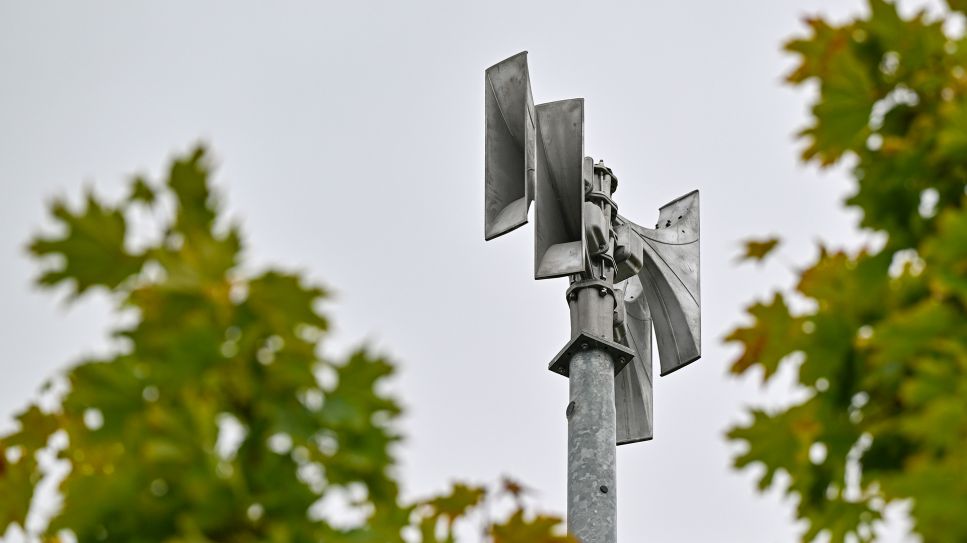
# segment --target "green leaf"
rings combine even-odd
[[[734,459],[735,468],[743,468],[754,463],[761,463],[766,468],[757,482],[761,491],[773,484],[774,477],[780,469],[794,474],[800,465],[807,463],[809,447],[820,436],[821,426],[815,419],[815,404],[803,404],[772,415],[758,408],[751,411],[753,419],[749,425],[733,427],[727,435],[730,440],[747,442],[748,450]]]
[[[443,518],[446,522],[451,534],[456,520],[468,514],[469,510],[480,505],[488,493],[485,488],[467,485],[462,483],[455,483],[448,494],[439,496],[424,503],[433,510],[433,518]]]
[[[843,48],[835,51],[828,51],[829,59],[828,72],[821,82],[821,99],[812,107],[813,122],[799,133],[809,142],[802,155],[804,160],[816,159],[824,166],[833,165],[848,151],[855,151],[864,147],[871,132],[868,123],[874,103],[881,97],[877,91],[865,65],[849,48]]]
[[[967,102],[962,99],[955,102],[951,102],[943,105],[941,110],[942,114],[943,124],[938,133],[937,140],[937,153],[946,157],[955,158],[962,156],[967,149],[967,129],[964,125],[967,120]]]
[[[850,39],[850,29],[846,27],[837,28],[830,25],[821,18],[811,17],[803,20],[812,33],[807,37],[790,40],[783,46],[786,51],[798,55],[797,59],[799,63],[795,69],[787,75],[787,81],[794,83],[801,83],[810,79],[826,77],[829,71],[828,61],[831,56],[846,47]]]
[[[207,150],[202,146],[198,146],[187,156],[175,160],[170,168],[167,185],[175,197],[178,205],[178,213],[173,228],[190,238],[209,235],[218,211],[214,197],[209,188],[210,165],[207,156]]]
[[[132,203],[137,202],[150,206],[156,201],[156,193],[143,177],[138,177],[133,180],[127,201]]]
[[[771,253],[775,250],[780,243],[779,237],[770,237],[763,239],[749,239],[743,242],[744,248],[743,252],[738,259],[738,261],[746,261],[753,260],[757,262],[761,262]]]
[[[246,308],[267,322],[267,333],[280,335],[285,339],[295,337],[299,325],[308,325],[320,331],[328,330],[328,322],[316,309],[318,303],[329,295],[327,291],[317,286],[303,286],[301,277],[273,270],[264,273],[249,282]]]
[[[782,359],[797,350],[798,337],[802,326],[801,319],[792,316],[783,296],[776,292],[770,304],[756,303],[747,308],[747,313],[754,318],[752,325],[736,328],[725,337],[725,341],[740,343],[743,349],[740,355],[732,363],[730,371],[735,374],[742,374],[750,368],[757,365],[763,368],[763,381],[767,380],[777,371]]]
[[[72,282],[74,296],[79,296],[92,287],[100,286],[112,289],[119,286],[123,281],[139,271],[144,261],[144,256],[131,253],[125,249],[126,225],[122,210],[103,205],[92,193],[87,193],[83,209],[76,213],[72,212],[61,199],[51,205],[52,214],[64,230],[63,236],[36,237],[29,246],[30,253],[38,257],[56,256],[60,262],[52,266],[37,279],[39,284],[46,287],[55,286],[63,282]]]
[[[0,501],[0,533],[4,533],[10,524],[17,524],[24,527],[36,486],[42,477],[36,458],[36,452],[45,447],[49,438],[57,429],[58,424],[55,416],[43,412],[36,406],[31,406],[16,416],[18,429],[10,434],[0,437]]]
[[[578,543],[576,538],[562,533],[562,522],[560,518],[548,515],[538,515],[528,516],[523,509],[517,509],[506,521],[492,526],[489,532],[493,539],[493,543]]]
[[[809,527],[802,537],[802,541],[813,541],[819,534],[824,532],[828,534],[830,543],[842,543],[850,541],[869,542],[874,540],[873,523],[881,518],[881,514],[874,510],[865,502],[856,502],[839,499],[834,499],[826,501],[822,508],[810,513],[809,518],[810,522]],[[859,526],[864,526],[865,530],[860,530]]]
[[[947,5],[953,10],[967,13],[967,0],[947,0]]]
[[[939,296],[952,295],[958,297],[962,304],[967,306],[967,198],[960,208],[945,210],[940,217],[937,236],[927,241],[924,248],[924,258],[933,278],[930,286]]]
[[[15,449],[16,453],[11,453],[12,447],[0,440],[0,499],[0,533],[6,532],[10,525],[18,525],[23,529],[29,511],[35,488],[41,476],[31,450],[25,451],[21,448]],[[7,459],[7,453],[20,455],[16,462]]]

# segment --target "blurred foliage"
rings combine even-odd
[[[123,346],[112,356],[83,360],[64,372],[68,387],[53,410],[31,405],[16,417],[17,429],[0,437],[0,535],[13,525],[24,527],[34,494],[48,472],[38,458],[49,453],[70,468],[59,484],[60,507],[45,530],[32,536],[55,542],[68,530],[80,541],[175,542],[325,541],[331,543],[453,542],[457,520],[476,521],[495,543],[527,542],[566,543],[559,518],[526,513],[520,485],[506,481],[498,492],[458,483],[445,495],[414,503],[402,503],[394,470],[400,405],[380,384],[394,372],[392,362],[361,347],[341,361],[322,357],[320,343],[330,325],[320,306],[328,292],[298,274],[272,269],[253,274],[240,265],[242,241],[238,226],[225,220],[210,186],[210,164],[203,147],[174,160],[163,184],[135,177],[125,200],[113,206],[89,192],[79,210],[55,200],[50,209],[61,230],[56,235],[38,237],[29,245],[30,253],[50,264],[37,282],[47,288],[66,286],[72,300],[98,288],[108,293],[128,322],[112,332]],[[136,222],[154,225],[155,230],[134,236],[129,227]],[[489,510],[502,507],[506,516],[490,520]]]
[[[775,292],[771,302],[753,304],[748,310],[751,320],[726,337],[742,348],[731,369],[736,375],[758,368],[767,382],[783,364],[798,367],[798,381],[809,393],[803,402],[775,411],[753,410],[750,423],[732,428],[728,438],[743,444],[734,464],[740,468],[753,464],[762,465],[759,488],[770,488],[778,471],[789,474],[788,491],[798,499],[797,516],[806,522],[803,542],[825,533],[833,542],[874,539],[873,527],[891,501],[910,500],[914,531],[926,542],[967,542],[967,205],[967,42],[963,31],[966,2],[950,2],[948,12],[903,16],[892,2],[869,0],[866,13],[839,24],[820,18],[807,18],[808,34],[785,45],[798,61],[787,81],[818,89],[809,124],[800,134],[806,144],[802,160],[825,166],[842,164],[851,169],[856,188],[845,204],[862,213],[861,227],[879,234],[885,243],[853,252],[821,250],[817,260],[801,272],[794,292]]]
[[[774,236],[769,238],[759,239],[750,239],[743,242],[743,253],[739,256],[738,261],[749,261],[762,262],[778,247],[781,242],[779,238]]]

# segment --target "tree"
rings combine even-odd
[[[108,293],[120,311],[136,314],[135,322],[112,331],[126,345],[107,358],[85,360],[65,371],[69,389],[52,412],[32,404],[15,418],[20,428],[0,438],[0,532],[24,523],[43,472],[37,454],[46,449],[71,466],[58,487],[62,505],[40,537],[57,542],[65,529],[80,541],[177,542],[317,541],[367,543],[406,541],[453,542],[455,522],[479,512],[481,517],[497,500],[511,501],[510,514],[499,521],[483,521],[494,543],[538,542],[563,543],[572,539],[558,535],[560,518],[526,513],[522,486],[506,480],[498,491],[458,483],[445,495],[414,503],[402,503],[392,471],[400,405],[377,386],[395,369],[390,361],[361,347],[342,361],[322,358],[319,347],[330,321],[319,309],[328,292],[296,273],[273,269],[252,273],[241,266],[242,237],[238,225],[225,221],[209,185],[210,165],[202,147],[174,160],[165,183],[155,184],[139,176],[131,181],[129,196],[113,206],[89,191],[79,211],[55,200],[50,211],[62,229],[59,234],[34,238],[28,249],[38,259],[51,262],[37,282],[44,288],[67,286],[72,300],[99,289]],[[133,212],[152,217],[156,230],[134,239],[128,221]],[[333,502],[344,513],[333,516]]]
[[[787,491],[798,498],[797,516],[809,525],[801,539],[808,542],[824,531],[835,541],[873,539],[872,527],[890,502],[910,499],[915,532],[928,542],[967,542],[967,205],[967,42],[961,28],[967,1],[949,0],[949,11],[933,17],[922,11],[905,18],[890,1],[869,0],[869,12],[838,25],[819,17],[807,19],[808,35],[789,41],[785,47],[799,62],[787,79],[792,85],[818,84],[810,123],[800,134],[806,144],[802,159],[825,167],[842,163],[850,165],[856,188],[845,204],[862,212],[861,227],[878,233],[884,242],[855,251],[821,249],[818,258],[801,272],[793,291],[779,291],[747,308],[751,323],[735,328],[726,339],[742,347],[730,370],[738,375],[757,368],[767,382],[781,365],[798,364],[798,383],[809,392],[806,400],[777,411],[751,410],[751,423],[732,428],[727,437],[745,445],[734,466],[763,465],[759,489],[770,487],[778,470],[790,475]],[[746,256],[761,259],[775,246],[752,241]]]

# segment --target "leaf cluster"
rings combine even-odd
[[[886,504],[910,499],[914,530],[927,542],[967,542],[967,205],[967,38],[945,32],[945,21],[967,6],[954,1],[945,17],[931,19],[924,11],[905,18],[886,0],[869,0],[869,13],[838,25],[817,17],[805,20],[810,33],[785,44],[799,62],[787,79],[792,84],[816,83],[819,91],[808,126],[799,134],[806,143],[802,160],[826,166],[850,162],[856,190],[845,203],[862,213],[862,227],[882,234],[885,244],[853,253],[822,249],[817,260],[801,272],[794,293],[775,292],[770,302],[750,305],[749,324],[735,328],[726,339],[742,348],[731,369],[736,375],[758,368],[767,382],[782,364],[798,364],[798,382],[809,392],[807,400],[776,411],[752,410],[751,422],[731,428],[727,437],[744,444],[745,450],[735,458],[735,466],[764,465],[759,488],[769,488],[777,471],[790,475],[787,491],[798,498],[797,515],[808,523],[803,542],[825,533],[834,541],[870,541]],[[805,301],[806,311],[792,311],[790,297]]]
[[[355,543],[402,542],[409,529],[411,543],[453,541],[454,523],[484,506],[485,489],[456,484],[448,495],[414,503],[403,503],[394,473],[394,445],[402,439],[396,426],[402,407],[380,385],[395,372],[391,361],[362,347],[340,360],[322,356],[321,343],[330,324],[321,307],[329,292],[298,274],[276,268],[252,272],[241,265],[243,244],[238,226],[226,221],[210,184],[211,164],[204,147],[174,159],[164,181],[155,184],[139,176],[131,181],[129,195],[113,205],[88,192],[78,210],[59,200],[50,205],[60,233],[35,237],[28,251],[48,265],[37,281],[42,288],[67,288],[72,300],[98,290],[108,294],[120,310],[135,317],[112,332],[123,346],[108,357],[83,359],[62,375],[69,387],[53,411],[32,405],[16,416],[16,429],[0,437],[0,534],[13,525],[24,527],[38,484],[48,475],[37,458],[46,451],[70,468],[57,485],[61,506],[39,537],[55,541],[66,529],[80,541],[179,542],[321,541]],[[520,503],[506,523],[488,523],[496,541],[522,541],[520,534],[540,535],[533,541],[562,542],[559,518],[528,515]],[[134,235],[131,226],[136,216],[152,230]]]

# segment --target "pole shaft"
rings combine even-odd
[[[568,530],[582,543],[617,543],[616,523],[617,509],[616,480],[616,421],[614,387],[614,362],[608,352],[590,343],[581,346],[581,350],[571,357],[569,364],[568,447]],[[572,316],[572,338],[584,332],[608,341],[613,340],[613,314],[616,300],[612,288],[614,276],[613,258],[614,242],[611,228],[608,250],[592,254],[590,276],[572,277],[572,283],[590,278],[604,284],[593,288],[578,288],[569,299]],[[611,174],[602,164],[595,166],[587,190],[610,198],[613,186]],[[612,217],[610,199],[599,199],[595,201],[610,224]]]
[[[574,355],[570,362],[570,398],[568,422],[568,531],[583,543],[616,543],[616,441],[613,361],[608,353],[599,349],[590,348]]]

